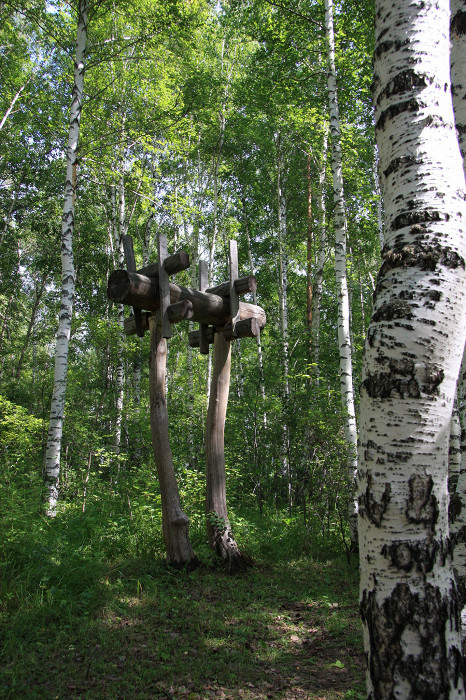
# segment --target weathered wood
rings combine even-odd
[[[252,317],[237,322],[236,327],[236,335],[234,335],[230,323],[224,329],[220,329],[216,332],[221,332],[226,340],[231,340],[235,338],[253,337],[257,337],[260,332],[259,322],[256,318]],[[195,330],[188,333],[188,340],[191,347],[200,347],[200,332]],[[216,331],[212,326],[209,326],[207,332],[207,339],[210,345],[214,342],[214,335]]]
[[[154,279],[125,270],[116,270],[110,274],[108,281],[107,294],[110,300],[116,303],[121,303],[134,306],[138,308],[154,311],[158,309],[160,305],[159,294],[158,295],[159,288]]]
[[[260,332],[260,327],[257,318],[253,317],[237,321],[234,330],[230,323],[223,329],[222,334],[226,340],[231,340],[235,338],[252,337],[257,337]]]
[[[126,336],[133,335],[137,332],[136,326],[136,322],[134,314],[132,314],[124,320],[124,332]],[[149,328],[149,320],[150,312],[141,312],[141,329],[144,334]]]
[[[194,348],[200,348],[200,328],[199,330],[195,330],[188,332],[188,341],[190,346]],[[207,326],[206,338],[210,346],[214,341],[214,336],[217,330],[212,326]]]
[[[254,275],[251,275],[234,280],[234,286],[238,295],[243,295],[251,292],[255,292],[257,288],[257,282]],[[206,292],[216,294],[220,296],[229,296],[230,292],[230,282],[228,281],[205,290]]]
[[[233,537],[227,511],[224,440],[224,430],[228,401],[231,366],[231,344],[224,338],[222,333],[215,333],[212,378],[207,416],[205,441],[206,447],[206,504],[207,526],[210,548],[227,563],[230,571],[243,569],[252,563],[248,558],[242,555]]]
[[[229,283],[229,293],[230,309],[232,329],[234,334],[237,321],[239,320],[239,298],[235,286],[235,280],[238,279],[238,259],[237,244],[235,240],[230,240],[229,245],[229,273],[230,278]]]
[[[167,340],[161,336],[160,320],[151,315],[149,323],[151,342],[149,364],[149,381],[150,415],[152,441],[159,482],[162,505],[162,529],[169,563],[178,566],[197,563],[197,558],[193,551],[188,534],[189,520],[181,507],[179,494],[169,440],[168,413],[166,399],[166,374]]]
[[[157,237],[159,275],[160,303],[160,309],[162,329],[162,334],[164,338],[170,338],[172,335],[171,325],[168,318],[167,311],[168,307],[170,304],[170,295],[169,276],[164,264],[167,257],[167,238],[165,234],[159,234]]]
[[[207,338],[208,324],[201,323],[199,329],[199,346],[201,354],[209,354],[209,342]],[[199,260],[199,288],[201,292],[204,292],[207,286],[208,280],[208,269],[207,262],[203,260]]]
[[[112,301],[126,304],[149,311],[155,311],[160,307],[159,294],[159,287],[155,279],[122,270],[118,270],[111,273],[108,283],[107,294]],[[194,313],[192,320],[218,326],[223,326],[231,320],[229,303],[227,298],[176,285],[170,282],[170,300],[171,304],[184,300],[192,301]],[[239,308],[240,320],[251,317],[257,318],[261,329],[266,325],[266,316],[264,310],[259,306],[245,302],[239,302]]]
[[[128,271],[132,272],[136,272],[136,267],[134,251],[133,246],[132,237],[128,235],[122,235],[122,241],[123,247],[125,260]]]
[[[164,263],[164,270],[170,275],[175,274],[189,268],[190,264],[189,254],[184,251],[181,251],[173,255],[166,257]],[[149,277],[159,278],[159,271],[158,262],[155,263],[152,263],[136,272],[139,274]]]
[[[122,270],[111,272],[108,283],[107,294],[112,301],[131,305],[145,310],[156,311],[160,308],[159,287],[155,279]],[[174,284],[169,283],[171,304],[184,300],[192,301],[194,312],[193,320],[218,325],[224,325],[229,319],[229,307],[228,300],[217,295],[203,293],[191,288],[180,287]]]
[[[129,272],[136,272],[136,265],[132,237],[128,235],[122,235],[122,241],[126,265]],[[142,328],[141,314],[141,310],[137,308],[133,308],[134,314],[137,337],[144,337],[144,332]]]
[[[194,312],[192,302],[188,300],[182,300],[182,301],[169,305],[167,309],[167,315],[170,323],[174,323],[186,320],[192,319]]]

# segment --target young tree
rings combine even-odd
[[[352,366],[352,348],[350,332],[350,310],[346,269],[346,248],[347,226],[344,196],[343,171],[341,144],[341,132],[336,79],[333,13],[333,0],[325,0],[325,13],[328,65],[328,79],[327,83],[330,118],[330,130],[332,145],[332,166],[335,212],[335,268],[338,292],[338,337],[340,360],[340,384],[342,405],[345,412],[345,436],[348,447],[348,463],[352,484],[357,468],[357,430],[354,401]],[[355,550],[357,546],[357,510],[354,497],[350,501],[349,516],[351,543]]]
[[[458,591],[452,573],[448,521],[448,438],[456,381],[465,340],[464,297],[466,289],[465,181],[455,133],[449,86],[449,9],[447,0],[412,3],[377,0],[373,92],[385,211],[385,247],[367,339],[361,394],[359,492],[359,535],[361,574],[361,607],[367,659],[367,695],[374,700],[393,697],[464,698],[459,623]]]
[[[74,80],[72,94],[70,120],[66,158],[65,196],[63,205],[61,255],[62,265],[62,283],[60,311],[55,353],[54,381],[45,459],[45,467],[47,491],[47,509],[50,516],[55,516],[58,497],[58,485],[66,387],[67,382],[68,352],[71,330],[75,281],[75,273],[73,253],[73,233],[74,229],[77,159],[83,92],[89,4],[88,0],[79,0],[76,47],[74,69]]]

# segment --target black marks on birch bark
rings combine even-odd
[[[462,501],[458,493],[454,492],[450,497],[448,513],[449,515],[449,521],[450,525],[454,524],[461,514],[462,510]],[[459,538],[455,537],[456,541]]]
[[[458,11],[452,19],[450,25],[451,34],[457,38],[459,38],[465,34],[466,34],[466,11]]]
[[[439,589],[427,583],[423,586],[422,593],[411,591],[407,583],[398,583],[383,603],[379,604],[374,591],[364,591],[360,607],[361,618],[368,625],[370,642],[369,671],[373,688],[368,700],[387,700],[395,697],[395,686],[399,688],[400,678],[408,685],[406,697],[412,700],[419,698],[426,700],[448,700],[451,696],[451,685],[457,688],[462,679],[462,656],[459,648],[447,646],[446,631],[452,623],[458,628],[459,614],[458,592],[455,588],[443,595]],[[406,643],[414,638],[415,644]]]
[[[359,501],[359,513],[360,517],[367,517],[372,523],[378,527],[381,525],[385,513],[389,504],[391,495],[391,487],[389,483],[385,483],[385,488],[380,501],[377,501],[372,490],[372,476],[369,472],[367,475],[367,485],[365,493],[360,496]]]
[[[415,98],[411,98],[411,99],[392,105],[382,112],[375,125],[376,131],[380,130],[384,130],[386,122],[394,119],[398,115],[404,112],[416,113],[425,109],[427,105],[423,102]]]
[[[394,269],[403,268],[417,267],[425,271],[435,271],[439,264],[451,269],[456,269],[460,267],[465,270],[465,260],[456,252],[447,247],[443,247],[440,245],[421,246],[420,245],[405,245],[395,246],[384,253],[383,258],[384,258],[379,276],[379,280],[390,271]],[[416,219],[418,223],[421,221],[431,221],[435,219],[429,217],[439,213],[437,212],[417,212],[397,217],[392,227],[394,229],[403,227],[414,224]]]
[[[412,93],[418,90],[421,91],[433,83],[433,79],[424,74],[417,73],[412,69],[407,69],[397,74],[386,86],[377,97],[376,104],[379,105],[383,99],[398,95],[405,93]]]
[[[406,517],[410,523],[423,524],[433,532],[438,518],[439,510],[437,498],[433,493],[433,480],[430,475],[424,476],[416,474],[409,479],[409,496],[406,511]]]
[[[394,299],[393,301],[382,304],[380,308],[375,311],[372,317],[372,322],[385,321],[391,321],[394,319],[398,319],[403,318],[409,320],[413,318],[410,304],[406,301],[398,299]]]
[[[386,178],[394,172],[396,172],[400,167],[405,168],[421,164],[421,161],[413,156],[401,156],[403,157],[398,157],[392,160],[387,168],[383,172],[384,177]]]
[[[444,378],[444,372],[442,368],[433,363],[427,363],[416,366],[412,360],[402,358],[398,359],[389,359],[388,371],[371,373],[362,381],[361,390],[365,390],[371,398],[378,398],[385,399],[394,397],[401,398],[420,398],[422,394],[429,396],[438,396],[440,386]]]
[[[408,573],[416,573],[422,576],[422,578],[425,582],[427,576],[433,569],[435,565],[445,566],[447,559],[451,558],[452,554],[452,543],[450,539],[440,542],[430,537],[416,542],[395,541],[388,545],[384,545],[381,551],[382,555],[389,560],[390,566]]]

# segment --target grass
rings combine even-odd
[[[230,576],[202,550],[202,565],[194,571],[174,571],[164,565],[160,556],[106,556],[89,542],[82,542],[68,519],[68,529],[63,523],[41,524],[11,544],[3,560],[0,615],[0,637],[3,641],[0,676],[0,698],[258,698],[309,699],[364,698],[362,641],[357,608],[357,563],[341,555],[330,559],[299,555],[270,540],[270,521],[254,524],[255,542],[264,541],[265,556],[260,555],[260,545],[255,547],[256,566],[241,576]],[[242,518],[243,528],[251,533],[247,518]]]

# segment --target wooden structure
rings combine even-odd
[[[136,271],[131,238],[126,236],[124,241],[127,269],[114,271],[108,279],[107,296],[114,302],[133,306],[133,312],[124,323],[125,335],[137,334],[142,337],[148,329],[151,337],[150,372],[150,404],[152,440],[162,496],[163,524],[164,536],[169,562],[183,564],[195,559],[188,537],[188,519],[181,509],[168,436],[168,416],[165,393],[166,361],[166,340],[172,336],[171,324],[187,320],[199,321],[199,330],[189,333],[189,346],[199,348],[201,353],[208,354],[210,345],[214,344],[213,374],[207,418],[206,437],[207,486],[206,505],[209,541],[212,549],[227,562],[231,570],[245,567],[247,561],[240,553],[232,535],[227,513],[225,481],[224,431],[230,380],[231,354],[230,340],[257,336],[266,323],[265,313],[260,306],[240,301],[241,296],[256,289],[256,279],[251,275],[239,279],[236,241],[230,241],[229,281],[207,289],[207,267],[204,261],[199,262],[199,290],[179,286],[170,281],[169,276],[189,267],[189,256],[183,251],[171,256],[167,255],[166,236],[158,235],[158,262]]]

